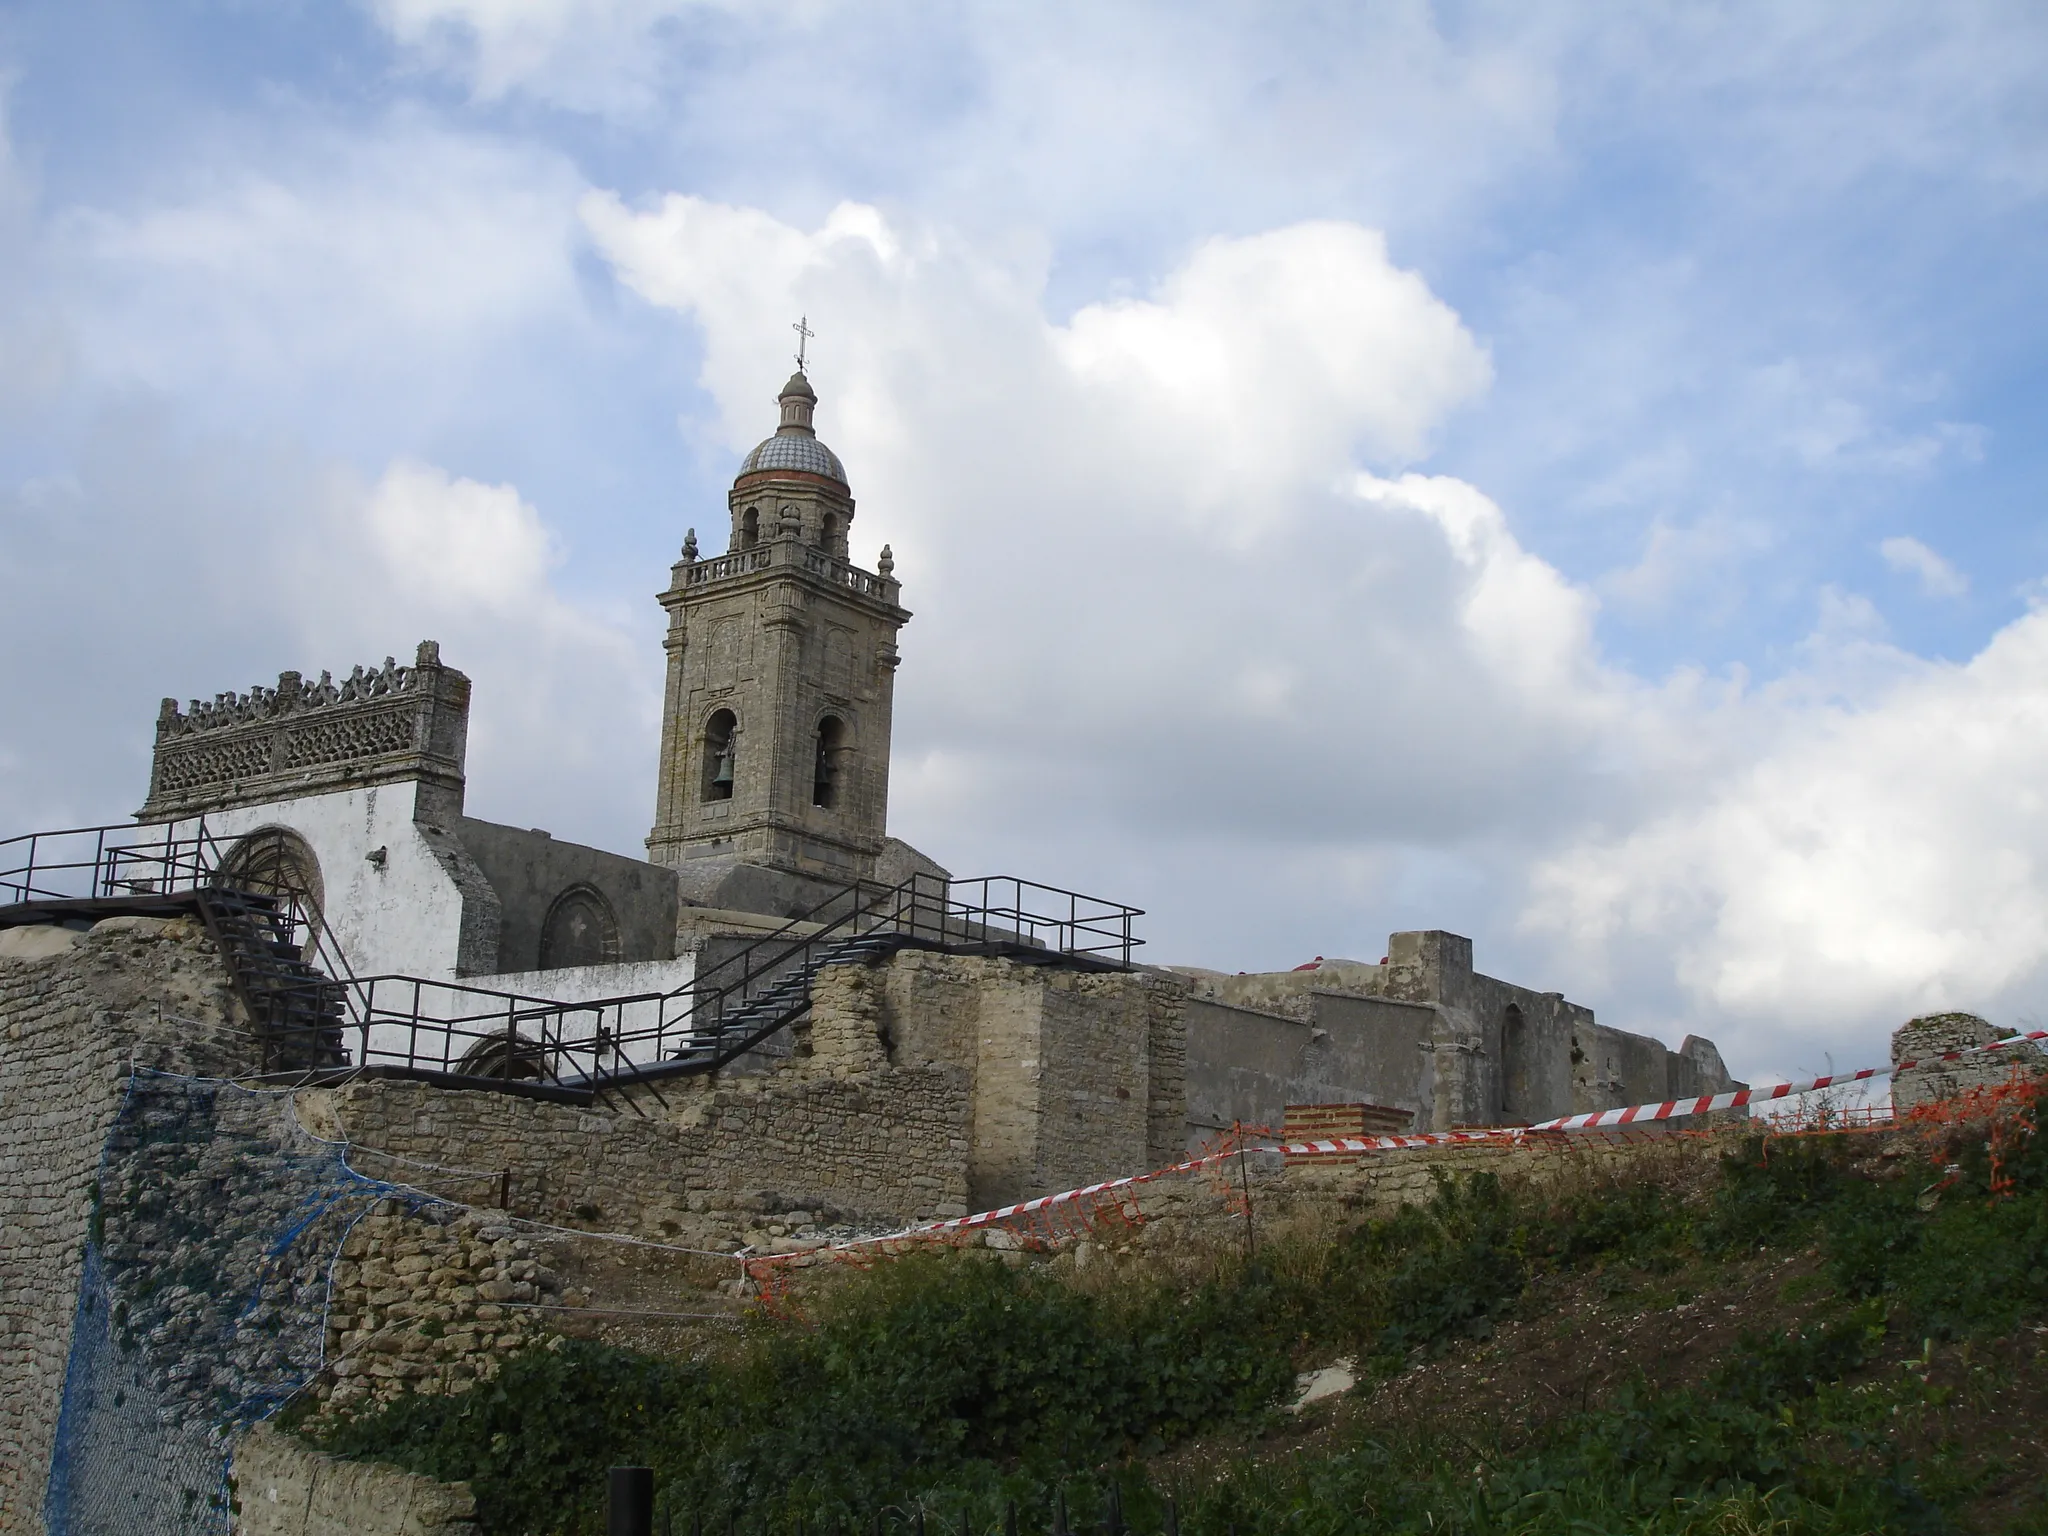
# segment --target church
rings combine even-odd
[[[776,427],[742,462],[728,492],[725,548],[707,556],[690,529],[663,592],[665,685],[656,794],[642,859],[468,816],[463,799],[470,680],[425,641],[408,664],[279,678],[276,686],[161,707],[139,834],[203,842],[220,879],[272,894],[305,917],[304,958],[366,995],[410,983],[411,1015],[370,1010],[303,1070],[410,1072],[450,1088],[587,1091],[597,1082],[773,1071],[801,1042],[821,966],[886,959],[878,945],[970,952],[1056,969],[1143,971],[1150,1001],[1060,1005],[1076,1062],[1124,1030],[1145,1062],[1151,1126],[1117,1156],[1155,1159],[1239,1124],[1429,1129],[1533,1122],[1555,1115],[1721,1090],[1732,1083],[1711,1042],[1689,1038],[1679,1049],[1601,1024],[1581,1005],[1476,973],[1469,940],[1438,931],[1393,935],[1378,965],[1338,960],[1264,977],[1135,965],[1132,907],[1020,881],[963,880],[888,832],[891,718],[907,610],[888,546],[867,570],[852,559],[856,505],[845,466],[817,433],[818,398],[800,364],[778,395]],[[437,1056],[418,1053],[423,1024],[502,1017],[505,1023],[451,1029]],[[1049,1036],[1031,1048],[1030,1071],[1055,1072]],[[1159,997],[1171,999],[1172,1029],[1159,1034]],[[1089,1164],[1093,1178],[1139,1170]],[[1021,1194],[1036,1176],[995,1182]]]

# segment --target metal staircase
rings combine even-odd
[[[636,1066],[605,1076],[610,1083],[714,1071],[755,1049],[801,1018],[810,1009],[812,984],[826,966],[845,964],[873,964],[918,942],[912,934],[892,929],[879,929],[831,943],[773,977],[767,987],[733,1008],[704,1021],[705,1027],[692,1033],[668,1060],[648,1066]]]
[[[195,891],[197,912],[221,954],[236,994],[247,1012],[261,1048],[264,1072],[317,1071],[346,1064],[342,1027],[347,1021],[345,988],[308,960],[292,937],[304,919],[279,898],[224,886]]]

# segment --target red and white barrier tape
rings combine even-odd
[[[2022,1044],[2048,1040],[2048,1030],[2036,1030],[1977,1046],[1889,1066],[1691,1099],[1580,1114],[1547,1121],[1530,1129],[1541,1130],[1566,1130],[1621,1125],[1709,1113],[1872,1079]]]
[[[1332,1156],[1474,1143],[1519,1142],[1532,1134],[1626,1126],[1706,1114],[1868,1080],[2024,1044],[2048,1041],[2048,1029],[2017,1034],[1982,1045],[1883,1067],[1713,1095],[1560,1117],[1528,1127],[1495,1127],[1422,1134],[1338,1138],[1285,1144],[1272,1149],[1291,1157]],[[1144,1174],[1105,1181],[975,1214],[914,1227],[880,1237],[857,1239],[813,1252],[834,1254],[909,1240],[918,1240],[999,1224],[1019,1217],[1056,1213],[1061,1207],[1084,1203],[1093,1197],[1219,1164],[1241,1154],[1234,1148]],[[799,1255],[774,1255],[751,1261],[758,1264],[785,1261]]]

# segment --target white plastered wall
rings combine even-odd
[[[296,833],[312,849],[321,869],[326,923],[356,975],[401,974],[437,980],[455,979],[463,918],[463,895],[413,820],[416,784],[395,783],[214,812],[205,818],[206,827],[225,853],[250,832],[281,827]],[[382,849],[382,862],[372,862],[371,854]]]

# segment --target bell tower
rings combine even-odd
[[[818,399],[800,368],[779,394],[780,424],[745,460],[729,494],[731,529],[725,554],[702,559],[692,529],[660,602],[668,613],[666,690],[655,822],[646,843],[651,861],[684,869],[711,859],[840,881],[871,876],[885,837],[896,635],[911,615],[900,605],[891,552],[885,545],[872,573],[850,564],[847,537],[856,509],[839,458],[818,439],[812,421]]]

